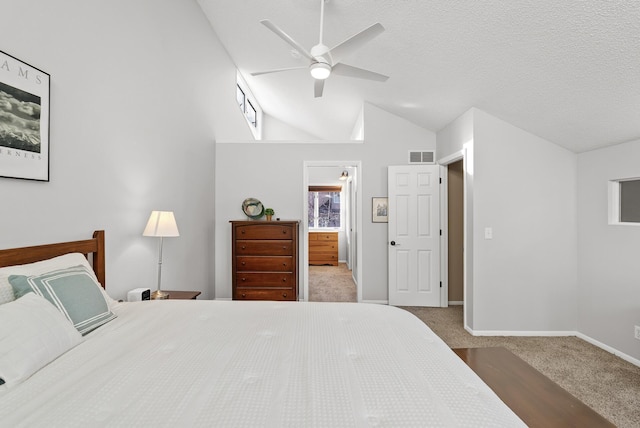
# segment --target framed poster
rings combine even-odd
[[[50,75],[0,50],[0,177],[16,178],[43,181],[49,181],[49,135]]]
[[[372,197],[372,222],[377,222],[384,223],[388,222],[388,197]]]

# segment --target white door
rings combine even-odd
[[[440,306],[440,252],[439,165],[434,165],[388,166],[388,238],[389,304],[397,306]]]

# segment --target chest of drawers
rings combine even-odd
[[[231,221],[232,229],[232,294],[234,300],[297,300],[298,282],[298,221]]]
[[[309,252],[309,265],[327,265],[338,266],[338,232],[311,232],[308,234]]]

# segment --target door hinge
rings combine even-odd
[[[442,230],[441,228],[439,232],[440,236],[442,236]]]
[[[442,179],[440,176],[439,181],[439,183],[442,184]]]
[[[440,288],[442,288],[442,281],[440,281]]]

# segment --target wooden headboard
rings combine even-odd
[[[24,264],[36,262],[48,259],[70,253],[83,253],[89,260],[89,254],[92,255],[92,265],[98,280],[104,289],[105,285],[105,266],[104,233],[103,229],[93,232],[93,238],[80,241],[66,242],[35,246],[10,249],[0,250],[0,267]]]

